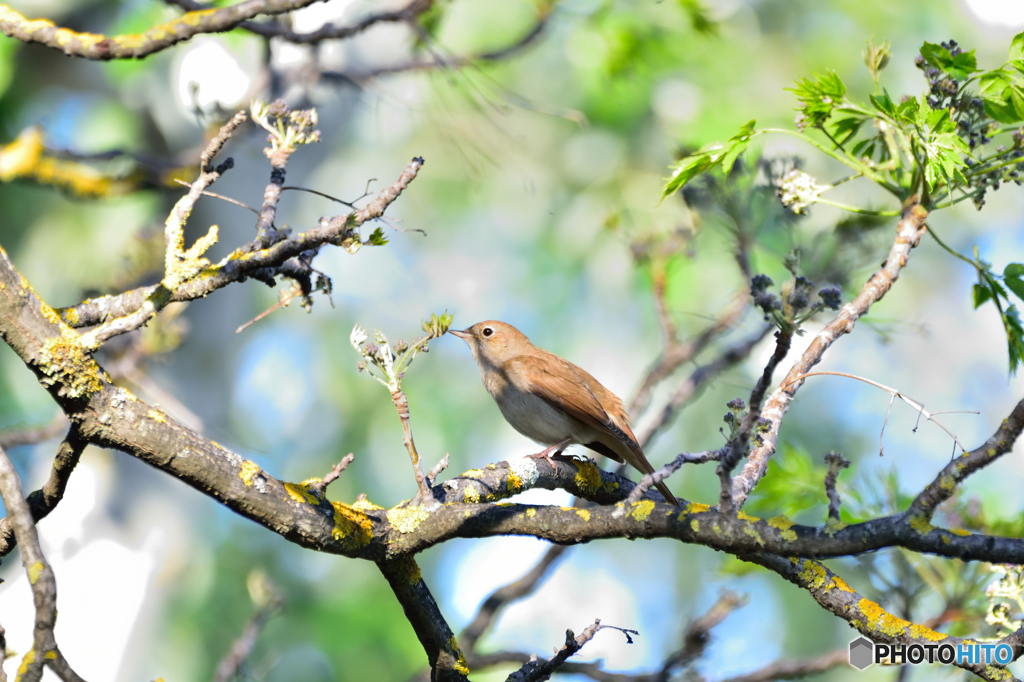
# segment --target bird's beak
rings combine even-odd
[[[451,329],[447,332],[457,337],[467,341],[472,338],[473,338],[472,334],[465,330],[453,330]]]

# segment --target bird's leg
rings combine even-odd
[[[554,452],[555,457],[559,456],[566,447],[571,443],[572,439],[570,436],[540,452],[528,456],[528,458],[539,459],[545,459],[554,471],[555,465],[551,453]]]

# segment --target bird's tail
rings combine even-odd
[[[667,486],[663,481],[659,481],[656,485],[656,487],[662,494],[668,502],[676,506],[676,507],[680,507],[679,503]]]

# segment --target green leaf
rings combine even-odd
[[[731,138],[724,144],[717,144],[711,145],[681,160],[675,167],[672,174],[662,191],[662,199],[681,189],[687,183],[695,177],[719,167],[728,173],[739,156],[747,148],[752,137],[758,133],[754,128],[756,121],[752,119],[742,126],[739,132]]]
[[[979,92],[983,98],[994,97],[1001,100],[1005,99],[1003,92],[1011,81],[1009,76],[1003,69],[997,69],[987,72],[979,77]]]
[[[687,182],[709,170],[712,165],[712,159],[708,153],[699,153],[683,159],[677,164],[671,176],[662,191],[662,199],[681,189]]]
[[[900,122],[907,123],[912,123],[916,121],[920,113],[920,104],[918,99],[911,97],[898,105],[896,112],[896,117]]]
[[[1016,306],[1012,305],[1007,308],[1002,317],[1007,335],[1009,362],[1009,371],[1012,376],[1016,371],[1024,357],[1024,330]]]
[[[853,156],[858,158],[863,157],[873,158],[874,156],[875,147],[878,137],[876,136],[871,138],[860,141],[852,148],[851,153]]]
[[[992,298],[992,293],[989,288],[980,284],[973,284],[973,298],[974,308],[976,309]]]
[[[1005,268],[1003,274],[1004,277],[1020,277],[1024,276],[1024,264],[1018,263],[1010,263]]]
[[[947,49],[939,45],[925,42],[921,49],[921,55],[927,62],[946,73],[952,78],[958,80],[964,80],[972,73],[977,71],[977,64],[975,51],[963,52],[955,56]]]
[[[1019,119],[1015,109],[1010,103],[1004,100],[988,99],[983,99],[985,113],[990,117],[1001,123],[1008,124],[1016,123]]]
[[[718,24],[711,17],[704,5],[700,0],[679,0],[679,4],[689,17],[693,29],[699,34],[712,36],[717,34],[718,30]]]
[[[967,52],[963,52],[954,56],[952,65],[948,72],[952,77],[958,80],[963,80],[969,77],[970,74],[978,71],[975,50]]]
[[[387,244],[389,240],[384,236],[383,228],[377,227],[371,234],[369,237],[370,244],[377,246],[382,246]]]
[[[1013,39],[1009,51],[1009,60],[1024,60],[1024,31],[1016,35]]]
[[[792,517],[802,512],[826,505],[828,500],[822,483],[828,468],[812,459],[806,451],[787,445],[781,457],[776,456],[769,460],[768,472],[756,490],[756,494],[751,497],[750,507],[757,513],[780,513],[788,517]]]
[[[936,44],[925,42],[920,49],[920,53],[925,60],[930,64],[935,67],[945,71],[952,65],[953,61],[952,57],[948,49]]]
[[[877,110],[886,115],[895,118],[896,116],[896,109],[891,99],[886,91],[884,91],[878,95],[870,95],[869,98],[872,103]]]
[[[1015,113],[1018,120],[1024,120],[1024,91],[1018,86],[1013,86],[1010,90],[1010,100]]]
[[[858,116],[859,117],[848,117],[840,119],[834,122],[832,134],[838,144],[842,145],[854,137],[866,119]]]
[[[1009,290],[1013,292],[1016,296],[1022,300],[1024,300],[1024,280],[1018,277],[1006,277],[1003,282]]]
[[[738,157],[747,148],[754,133],[754,127],[757,121],[753,119],[740,127],[740,132],[733,136],[726,145],[726,150],[719,162],[724,172],[728,174],[732,169],[733,165]]]

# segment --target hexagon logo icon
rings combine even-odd
[[[872,665],[874,656],[874,647],[871,641],[863,637],[860,637],[849,644],[849,663],[859,670],[863,670]]]

